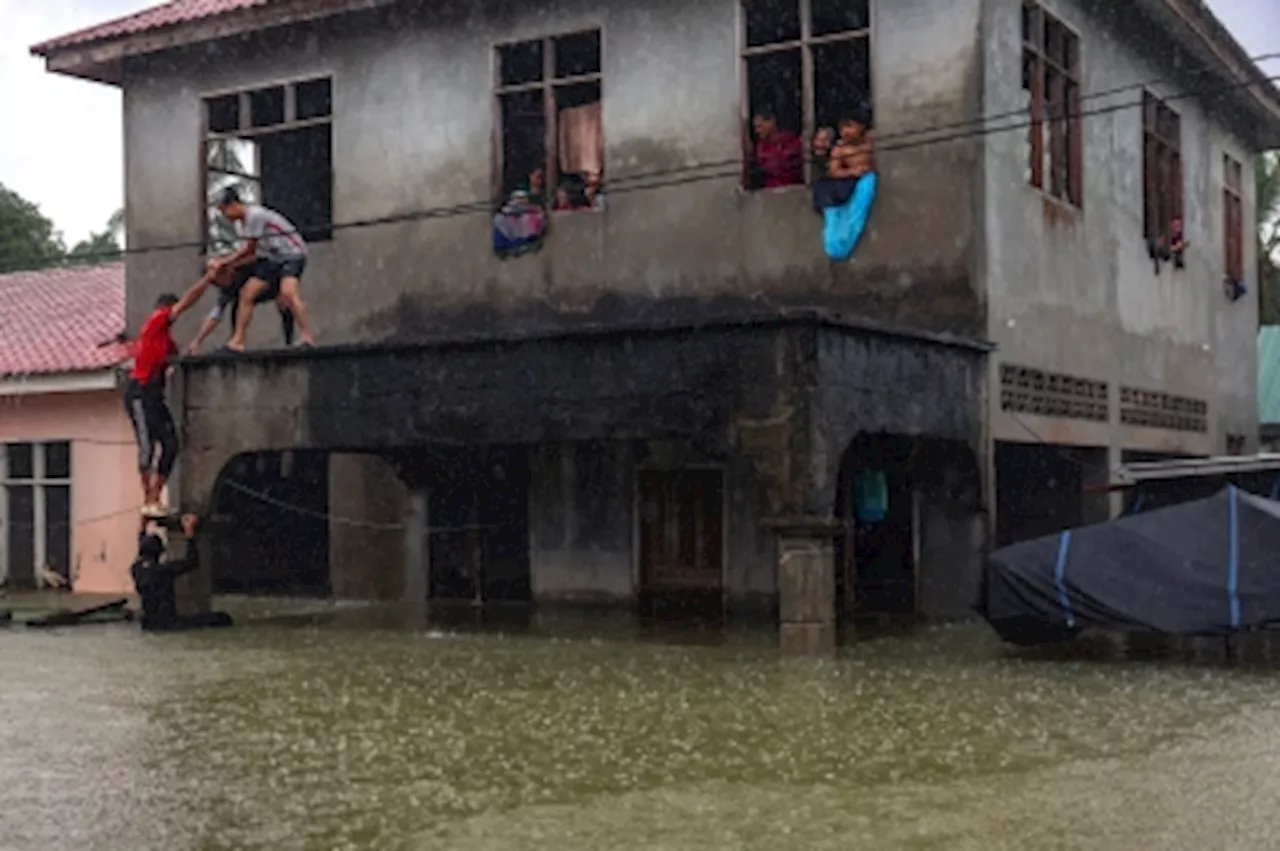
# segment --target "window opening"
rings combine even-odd
[[[751,190],[801,184],[815,175],[804,167],[808,141],[819,127],[835,128],[842,118],[856,118],[869,127],[873,124],[870,61],[870,8],[866,0],[743,0],[744,118],[744,186]]]
[[[1224,169],[1223,199],[1224,203],[1224,263],[1226,278],[1243,284],[1244,276],[1243,178],[1242,164],[1226,154],[1223,159]]]
[[[69,441],[43,443],[11,443],[0,446],[0,525],[4,527],[4,539],[0,543],[0,577],[17,587],[69,587],[72,579],[71,548],[71,454]]]
[[[205,98],[206,133],[205,144],[206,233],[207,249],[221,253],[233,248],[240,238],[236,228],[217,213],[213,203],[219,191],[234,186],[246,202],[262,204],[278,211],[294,223],[308,241],[325,241],[332,238],[332,81],[326,77]]]
[[[1183,208],[1182,175],[1180,152],[1180,117],[1159,98],[1148,92],[1144,92],[1142,112],[1143,129],[1144,213],[1144,233],[1158,266],[1159,260],[1169,256],[1180,257],[1183,238]]]
[[[1077,207],[1083,206],[1083,153],[1080,111],[1080,45],[1078,36],[1062,23],[1035,3],[1024,3],[1022,9],[1023,52],[1022,81],[1030,116],[1026,178],[1029,184]]]
[[[590,30],[497,46],[496,53],[498,86],[496,92],[499,138],[496,145],[495,198],[500,204],[519,191],[528,193],[529,200],[541,207],[564,211],[602,208],[604,169],[601,31]]]

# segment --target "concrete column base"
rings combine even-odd
[[[779,593],[780,627],[780,647],[784,653],[800,655],[832,655],[837,647],[837,628],[834,537],[840,526],[831,518],[796,518],[770,522],[777,535],[777,577]]]
[[[791,623],[780,623],[780,650],[786,655],[803,656],[820,656],[833,654],[837,648],[836,629],[835,624]]]

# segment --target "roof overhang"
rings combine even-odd
[[[1261,472],[1280,471],[1280,452],[1244,456],[1224,456],[1135,463],[1119,466],[1113,471],[1110,487],[1116,489],[1131,487],[1147,482],[1223,476]]]
[[[34,46],[31,53],[45,58],[47,71],[114,85],[122,83],[124,58],[154,53],[183,46],[239,36],[266,29],[305,22],[341,14],[392,5],[399,0],[280,0],[204,18],[122,36],[59,46],[59,39]],[[1224,91],[1221,101],[1231,104],[1237,132],[1253,147],[1260,150],[1280,148],[1280,92],[1201,0],[1137,0],[1136,5],[1161,25],[1169,39],[1223,79],[1225,86],[1239,86]]]
[[[277,27],[308,22],[342,14],[392,5],[399,0],[280,0],[272,3],[240,9],[204,18],[150,29],[140,32],[61,46],[58,39],[33,46],[30,53],[46,60],[46,71],[112,85],[122,84],[124,60],[128,57],[145,55],[185,46],[241,36]]]
[[[118,371],[115,366],[92,371],[36,374],[8,375],[0,376],[0,397],[10,397],[92,392],[115,390],[119,385]]]
[[[1280,149],[1280,89],[1255,62],[1202,0],[1137,0],[1136,5],[1159,25],[1174,45],[1208,70],[1217,81],[1208,81],[1194,88],[1214,91],[1213,100],[1224,107],[1223,111],[1234,132],[1255,150]]]

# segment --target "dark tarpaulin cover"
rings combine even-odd
[[[1230,487],[1209,498],[1019,543],[994,552],[988,557],[977,609],[1004,639],[1020,645],[1066,640],[1085,628],[1191,636],[1222,635],[1280,620],[1280,504]]]

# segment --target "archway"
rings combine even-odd
[[[233,457],[220,471],[212,500],[212,514],[218,527],[210,537],[211,569],[214,593],[292,596],[326,596],[330,595],[328,504],[328,457],[323,451],[282,451],[251,452]]]
[[[968,608],[980,577],[983,517],[980,470],[973,449],[964,442],[888,433],[859,433],[841,455],[834,509],[844,528],[835,545],[837,608],[844,619],[862,615],[914,616],[919,615],[950,617]]]

